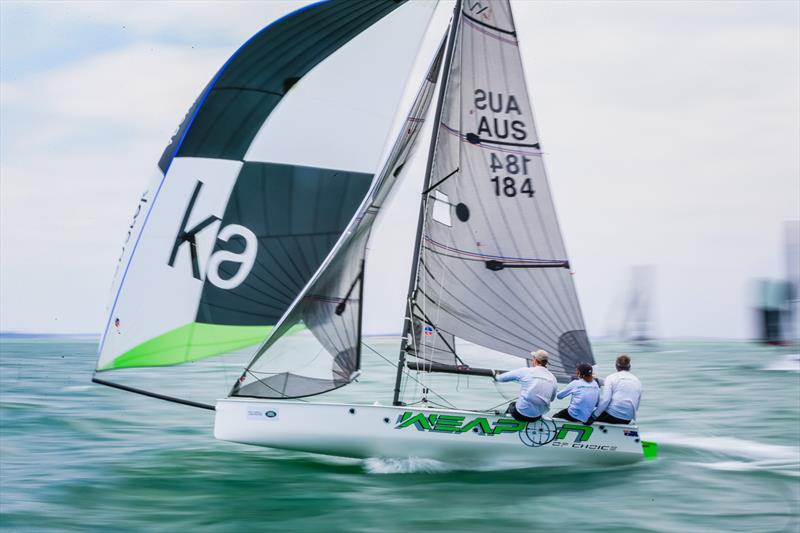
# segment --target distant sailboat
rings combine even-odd
[[[636,265],[631,270],[630,285],[628,290],[626,304],[620,334],[620,339],[638,346],[650,346],[654,345],[653,322],[652,317],[654,276],[655,270],[653,266],[647,265]]]
[[[352,457],[428,457],[436,459],[470,461],[488,458],[513,461],[528,466],[548,464],[619,464],[637,461],[655,454],[655,444],[641,442],[637,426],[584,425],[546,418],[529,424],[498,413],[439,408],[428,405],[409,406],[403,397],[403,384],[415,374],[435,372],[489,377],[492,370],[526,365],[534,348],[549,350],[552,371],[560,381],[569,381],[578,362],[594,363],[548,184],[519,53],[516,29],[508,0],[458,1],[446,36],[429,67],[399,135],[345,228],[234,384],[229,397],[217,401],[214,433],[218,439],[264,446]],[[393,405],[375,405],[369,397],[356,404],[309,402],[307,398],[347,386],[360,376],[365,263],[373,224],[412,156],[427,117],[433,131],[419,213],[402,342],[396,370]],[[342,13],[364,11],[369,4],[376,15],[406,4],[399,2],[353,3],[333,0],[308,9],[339,6]],[[273,38],[292,34],[293,14],[273,31]],[[101,348],[99,370],[113,368],[115,359]],[[184,221],[183,227],[197,228],[206,222]],[[225,256],[244,266],[251,259]],[[363,26],[375,22],[362,13]],[[438,84],[436,110],[430,108]]]
[[[755,299],[756,321],[758,325],[758,341],[764,344],[776,346],[800,346],[800,221],[787,221],[784,228],[785,279],[762,279],[757,281]]]

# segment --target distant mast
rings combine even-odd
[[[637,265],[631,268],[630,284],[626,298],[625,309],[620,334],[620,339],[637,344],[647,344],[653,340],[652,308],[653,304],[653,287],[655,275],[655,268],[651,265]]]
[[[800,347],[800,220],[794,220],[785,222],[784,232],[785,236],[786,274],[789,292],[785,320],[786,339],[796,347]]]
[[[800,221],[787,221],[784,226],[785,279],[761,279],[757,281],[755,310],[758,329],[758,341],[764,344],[778,346],[800,345],[800,310],[798,305],[800,301]]]

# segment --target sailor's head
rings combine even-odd
[[[616,360],[616,367],[617,371],[630,371],[631,361],[628,355],[623,353],[618,356]]]
[[[593,370],[592,366],[586,363],[579,363],[576,368],[576,376],[589,382],[593,380]]]
[[[549,361],[549,356],[547,352],[542,349],[531,352],[531,354],[533,357],[534,366],[542,366],[546,367]]]

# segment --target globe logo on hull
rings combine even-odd
[[[555,422],[551,420],[546,420],[542,419],[534,422],[529,422],[524,430],[519,432],[519,437],[523,444],[530,447],[539,447],[548,444],[556,438],[557,430]]]

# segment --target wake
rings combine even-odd
[[[453,471],[457,469],[456,465],[452,465],[431,459],[409,457],[400,459],[380,458],[370,458],[363,461],[364,468],[367,473],[374,474],[398,474],[421,473],[437,473]]]
[[[706,437],[666,433],[660,434],[656,433],[647,435],[660,445],[668,448],[673,447],[686,450],[702,452],[705,460],[701,462],[692,462],[691,464],[712,470],[742,472],[749,471],[768,471],[800,479],[800,447],[764,443],[731,437]],[[708,452],[722,456],[720,461],[708,461]]]
[[[800,354],[788,354],[783,358],[773,362],[766,366],[764,370],[779,371],[800,372]]]

